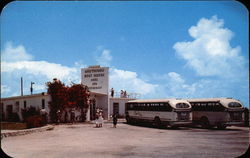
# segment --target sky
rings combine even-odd
[[[249,107],[249,39],[248,35],[249,13],[245,6],[235,1],[156,1],[118,2],[112,1],[75,1],[71,2],[63,1],[43,1],[38,2],[26,1],[14,1],[5,6],[1,13],[1,97],[20,96],[20,78],[23,77],[24,83],[24,94],[30,94],[30,83],[34,82],[34,93],[47,92],[45,83],[57,78],[68,85],[81,82],[80,69],[93,65],[98,65],[109,67],[110,88],[113,87],[117,92],[123,89],[130,93],[139,93],[142,98],[197,98],[220,97],[231,97],[240,100],[244,106]]]

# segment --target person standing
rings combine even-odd
[[[102,127],[103,123],[102,111],[101,113],[100,111],[99,120],[99,127]]]
[[[120,93],[120,98],[123,98],[124,92],[122,89]]]
[[[127,98],[127,93],[128,92],[124,91],[124,97]]]
[[[59,124],[61,115],[60,112],[60,111],[59,109],[56,113],[56,123]]]
[[[75,121],[75,112],[72,108],[71,113],[71,123],[73,124]]]
[[[111,88],[111,97],[114,97],[114,90],[115,89]]]
[[[117,122],[117,114],[113,114],[113,127],[116,128]]]

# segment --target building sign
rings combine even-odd
[[[82,84],[86,85],[88,86],[90,91],[99,93],[108,94],[109,80],[109,68],[107,67],[93,66],[89,66],[91,67],[81,69],[81,76]]]

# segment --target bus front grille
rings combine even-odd
[[[242,121],[242,112],[230,112],[230,120],[233,121]]]
[[[178,121],[188,121],[190,117],[189,114],[190,116],[189,112],[179,112],[178,111],[177,116]]]

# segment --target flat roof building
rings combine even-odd
[[[90,93],[90,106],[87,112],[86,121],[90,121],[95,119],[95,115],[97,108],[102,109],[104,119],[110,119],[110,117],[113,113],[117,113],[121,117],[125,116],[125,103],[130,100],[133,100],[139,97],[139,95],[135,93],[121,94],[116,93],[111,95],[109,85],[109,67],[92,66],[88,66],[90,67],[81,69],[81,83],[89,87]],[[50,112],[49,103],[51,99],[50,95],[46,93],[38,93],[40,94],[25,95],[5,98],[1,98],[1,117],[3,121],[7,121],[11,119],[13,113],[16,113],[21,121],[23,120],[22,115],[22,109],[24,109],[32,106],[36,108],[37,110],[41,109],[45,109],[48,114]],[[75,114],[76,118],[80,115],[80,111],[76,109]],[[70,111],[67,108],[66,111]],[[50,120],[50,118],[47,119]]]

